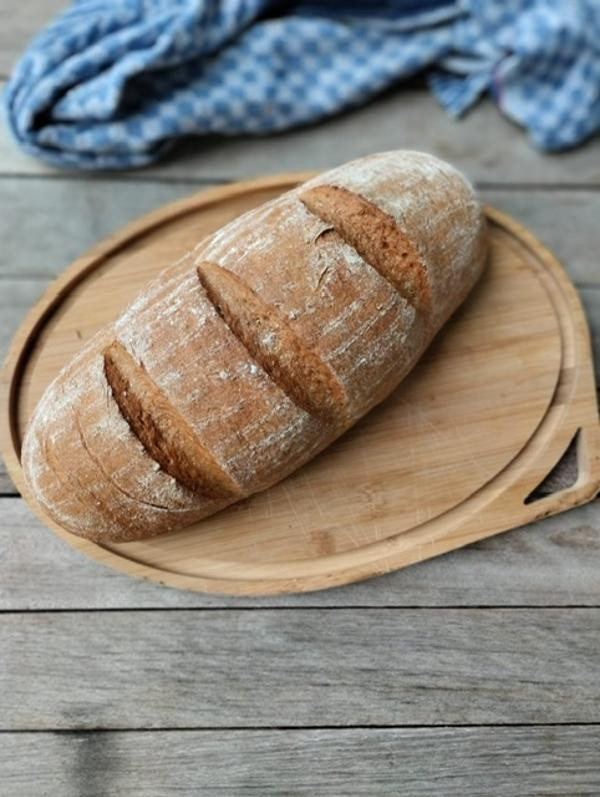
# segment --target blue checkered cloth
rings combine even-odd
[[[91,169],[117,169],[141,166],[155,161],[181,136],[216,134],[268,134],[313,122],[360,104],[399,81],[427,68],[431,88],[450,114],[459,116],[489,90],[502,111],[526,127],[537,147],[558,151],[578,144],[600,128],[600,0],[392,0],[382,3],[333,1],[312,3],[252,0],[78,0],[35,39],[14,70],[5,93],[6,118],[24,150],[57,166]]]

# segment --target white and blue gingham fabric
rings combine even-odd
[[[546,151],[571,148],[600,129],[600,0],[389,0],[383,3],[338,0],[312,3],[269,0],[78,0],[34,40],[16,67],[5,91],[6,118],[24,150],[55,165],[89,169],[117,169],[144,165],[157,160],[176,139],[189,135],[270,133],[313,122],[362,103],[379,92],[426,68],[433,91],[451,115],[460,115],[488,90],[504,112],[527,128],[535,144]]]

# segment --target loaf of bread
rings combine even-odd
[[[156,277],[116,321],[98,332],[48,387],[31,419],[23,443],[22,464],[29,487],[46,512],[65,529],[96,541],[130,541],[185,527],[252,493],[264,490],[299,468],[387,396],[409,372],[439,329],[467,295],[482,270],[486,249],[484,216],[471,186],[456,170],[432,156],[416,152],[397,151],[365,157],[328,172],[237,219],[199,243],[193,251]]]

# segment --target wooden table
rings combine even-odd
[[[0,481],[0,793],[9,795],[250,794],[353,795],[600,795],[600,505],[599,501],[383,578],[329,592],[270,599],[233,599],[187,594],[132,580],[79,556],[40,525],[1,470]],[[158,167],[137,172],[96,176],[55,172],[20,154],[3,129],[0,138],[0,345],[3,353],[24,313],[59,271],[86,248],[140,213],[207,186],[261,173],[322,168],[371,151],[402,147],[427,149],[455,163],[476,181],[484,199],[519,218],[560,256],[580,290],[595,337],[597,372],[600,362],[600,139],[564,156],[543,156],[532,149],[525,136],[485,101],[462,123],[451,122],[423,89],[392,92],[367,107],[313,128],[268,139],[198,140],[184,145]],[[0,73],[5,75],[21,43],[59,3],[38,1],[16,7],[0,33]]]

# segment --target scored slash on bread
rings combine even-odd
[[[299,197],[305,206],[325,222],[331,225],[359,253],[366,263],[373,267],[396,288],[403,297],[419,311],[427,311],[430,299],[428,276],[422,259],[410,239],[401,231],[392,217],[361,196],[342,187],[324,184],[316,186],[303,192]]]
[[[228,270],[210,262],[203,262],[197,267],[199,278],[209,297],[227,325],[246,347],[250,355],[297,405],[313,415],[337,426],[345,426],[347,410],[347,398],[344,388],[329,365],[294,332],[275,307],[265,304],[256,293],[237,276]]]
[[[25,476],[42,506],[65,528],[93,540],[127,541],[181,528],[284,478],[314,456],[388,394],[411,369],[442,324],[465,297],[481,272],[485,256],[485,227],[481,208],[469,183],[449,165],[423,153],[393,152],[364,158],[338,168],[242,216],[202,241],[187,257],[158,276],[115,323],[98,334],[48,388],[32,418],[24,440],[22,458]],[[74,496],[65,488],[71,471],[82,488]]]
[[[150,456],[170,475],[187,488],[213,498],[242,497],[239,487],[219,465],[197,437],[186,421],[151,380],[142,364],[138,363],[119,342],[115,340],[104,352],[106,378],[122,414]]]

